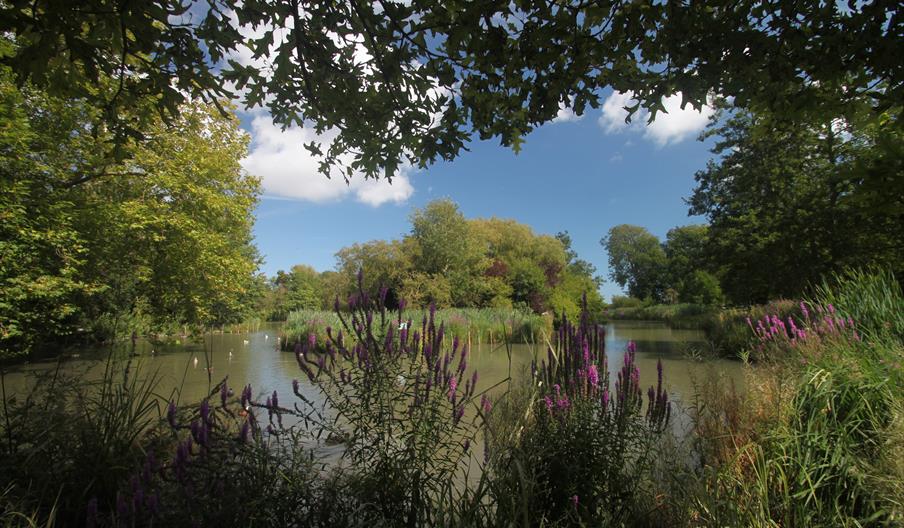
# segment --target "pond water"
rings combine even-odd
[[[276,389],[284,405],[292,399],[292,380],[298,378],[306,396],[317,399],[317,392],[299,370],[293,354],[278,350],[279,323],[262,325],[259,331],[245,334],[211,334],[201,342],[176,345],[158,345],[139,340],[136,346],[134,359],[138,372],[156,372],[160,378],[158,393],[161,399],[187,403],[199,402],[227,375],[230,387],[238,388],[250,383],[260,401]],[[658,322],[616,321],[608,325],[606,348],[611,371],[620,368],[628,341],[635,341],[642,389],[656,383],[656,360],[663,361],[665,382],[672,400],[680,407],[690,404],[694,383],[713,371],[732,379],[741,387],[743,369],[741,362],[721,359],[695,360],[707,347],[701,332],[694,330],[676,330]],[[484,345],[471,351],[470,364],[479,371],[478,392],[508,378],[516,379],[527,375],[531,360],[536,357],[545,358],[545,348],[539,345]],[[37,382],[37,374],[57,368],[86,382],[95,381],[103,375],[106,357],[110,354],[111,348],[84,349],[62,361],[35,362],[20,366],[5,375],[6,394],[22,395]],[[129,353],[131,343],[112,348],[123,356]]]

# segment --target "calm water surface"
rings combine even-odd
[[[220,380],[228,376],[230,387],[240,387],[250,383],[261,401],[274,390],[278,391],[284,405],[292,400],[292,380],[298,378],[302,383],[303,391],[312,398],[317,398],[317,392],[299,370],[292,353],[282,352],[278,349],[277,339],[279,324],[263,325],[259,331],[246,334],[217,334],[206,336],[203,342],[164,346],[138,341],[134,360],[138,371],[144,373],[156,372],[160,377],[158,395],[165,400],[173,399],[185,403],[197,402],[207,396]],[[675,330],[656,322],[619,321],[608,324],[606,345],[610,369],[618,370],[628,341],[636,341],[642,389],[656,382],[656,360],[663,360],[665,380],[672,399],[680,406],[689,404],[692,397],[694,380],[700,380],[711,371],[718,372],[742,384],[742,365],[739,361],[721,360],[699,361],[691,358],[707,348],[701,332],[693,330]],[[485,344],[472,350],[470,365],[479,371],[478,391],[487,388],[511,376],[514,380],[526,375],[533,357],[545,358],[545,347],[531,345],[495,346]],[[104,361],[111,349],[83,349],[77,355],[60,363],[58,368],[87,382],[98,380],[104,372]],[[5,379],[7,394],[25,394],[36,382],[38,374],[58,367],[56,362],[36,362],[21,366],[8,373]],[[125,355],[131,347],[127,345],[113,349]]]

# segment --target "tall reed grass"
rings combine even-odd
[[[553,316],[508,309],[467,308],[449,308],[435,311],[436,324],[442,323],[447,336],[457,338],[475,347],[484,344],[520,343],[543,343],[552,334],[553,324]],[[319,344],[327,342],[327,328],[337,329],[342,326],[338,313],[318,310],[297,310],[289,313],[281,335],[282,347],[286,350],[293,349],[295,343],[304,341],[311,335],[315,335]],[[389,323],[398,327],[410,321],[421,321],[425,315],[426,311],[409,309],[395,315]]]

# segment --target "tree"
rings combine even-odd
[[[608,252],[610,271],[610,277],[633,297],[644,299],[650,298],[657,301],[663,300],[666,286],[667,259],[665,252],[657,238],[642,227],[623,224],[610,229],[607,237],[603,238],[600,242]]]
[[[258,260],[251,238],[252,213],[259,190],[259,180],[244,173],[238,161],[246,154],[248,137],[239,129],[237,120],[206,104],[187,104],[169,126],[159,121],[148,125],[149,140],[136,147],[131,158],[122,162],[109,158],[106,146],[113,137],[96,126],[101,112],[80,101],[52,97],[29,86],[16,87],[5,70],[0,77],[0,116],[4,125],[0,138],[0,214],[3,220],[0,247],[0,349],[5,353],[25,354],[36,344],[54,344],[66,339],[107,338],[131,328],[148,330],[168,325],[205,325],[230,322],[245,315],[255,301],[252,294]],[[103,173],[101,178],[83,177]]]
[[[766,112],[755,113],[725,107],[723,116],[714,119],[706,134],[720,137],[712,152],[719,156],[696,174],[697,187],[689,201],[690,213],[707,215],[711,225],[707,251],[719,267],[724,291],[735,303],[762,302],[779,296],[796,296],[826,273],[848,266],[883,265],[900,269],[904,250],[904,199],[893,191],[902,174],[900,152],[900,144],[887,140],[900,133],[868,120],[840,120],[830,116],[805,124],[790,126]]]
[[[852,100],[865,96],[879,113],[904,99],[904,69],[897,58],[904,21],[897,2],[826,3],[815,0],[766,2],[750,0],[732,3],[598,2],[361,2],[284,2],[221,0],[95,0],[73,3],[50,0],[9,0],[0,7],[0,32],[13,38],[17,48],[3,58],[22,82],[29,80],[57,95],[75,96],[102,110],[110,123],[119,124],[122,108],[151,108],[172,117],[188,96],[217,101],[231,84],[249,107],[266,106],[278,125],[307,124],[319,132],[334,132],[331,140],[305,146],[323,160],[321,171],[349,177],[357,170],[367,177],[393,176],[405,162],[421,167],[457,156],[472,137],[494,138],[516,149],[533,128],[554,118],[563,105],[581,113],[599,105],[608,88],[633,93],[641,107],[661,112],[663,97],[681,92],[684,102],[700,107],[716,92],[746,107],[768,107],[790,117],[845,112]],[[137,136],[142,129],[140,121],[116,127]],[[111,79],[108,87],[97,91],[98,79]]]
[[[708,225],[689,225],[674,228],[668,231],[664,248],[667,260],[667,284],[676,292],[679,301],[706,304],[721,300],[721,289],[717,292],[711,287],[714,280],[717,289],[719,284],[718,279],[712,272],[711,258],[707,251],[708,236]]]
[[[357,274],[362,271],[365,291],[375,294],[383,287],[388,288],[387,301],[388,306],[394,307],[400,299],[404,281],[411,271],[412,265],[411,260],[410,245],[398,240],[388,241],[376,240],[343,248],[336,255],[337,269],[343,277],[343,289],[332,293],[341,297],[349,295],[357,290]]]

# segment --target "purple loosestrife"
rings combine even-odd
[[[484,414],[488,414],[492,408],[491,399],[485,394],[481,396],[481,401],[480,405],[482,410]]]
[[[177,411],[176,405],[174,401],[170,401],[168,405],[167,412],[167,420],[171,428],[175,429],[179,426],[176,419]]]
[[[591,364],[588,369],[588,377],[590,385],[595,389],[599,386],[599,375],[598,370],[596,365]]]
[[[253,395],[252,390],[250,383],[243,388],[241,396],[241,408],[247,411],[250,409],[251,400]]]
[[[250,430],[251,432],[250,422],[247,420],[245,420],[240,430],[239,436],[239,440],[243,443],[247,443],[250,438]]]
[[[204,399],[201,403],[199,409],[199,414],[203,422],[207,424],[211,423],[210,418],[210,413],[211,411],[209,403],[207,399]]]
[[[227,404],[227,400],[229,395],[229,391],[226,379],[225,378],[221,386],[220,394],[221,408],[225,408]]]

